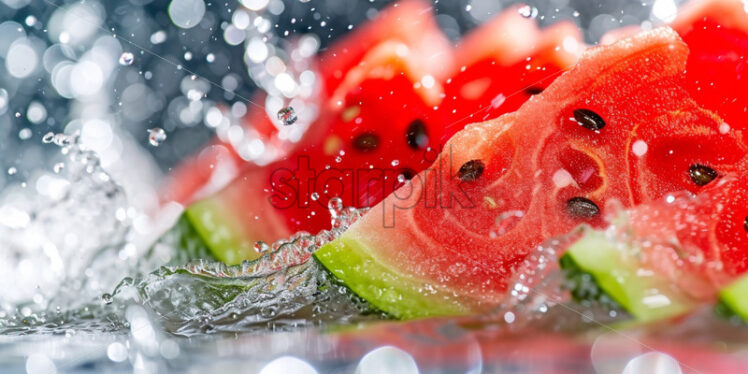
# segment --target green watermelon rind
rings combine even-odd
[[[606,296],[624,309],[637,320],[643,322],[654,321],[673,317],[684,314],[692,309],[692,305],[672,290],[667,281],[656,276],[646,277],[638,274],[640,267],[634,256],[618,246],[624,245],[608,238],[603,232],[595,230],[588,230],[580,239],[570,246],[560,260],[560,264],[568,276],[586,274],[604,295],[593,292],[586,293],[595,297],[592,301],[598,301]],[[654,293],[662,301],[667,300],[668,304],[654,305],[644,300],[651,300]],[[572,289],[572,294],[577,296],[586,294],[578,290]]]
[[[741,318],[744,322],[748,322],[748,275],[745,275],[722,289],[719,293],[719,306],[725,309],[727,315],[733,315]]]
[[[209,251],[215,258],[228,265],[235,265],[240,263],[244,260],[257,258],[259,254],[250,244],[255,242],[239,235],[243,232],[236,220],[232,219],[228,209],[214,199],[205,199],[192,204],[187,208],[183,214],[190,223],[192,227],[202,239]]]
[[[428,282],[398,271],[393,267],[380,260],[374,258],[365,243],[353,237],[354,234],[347,233],[332,242],[327,244],[314,253],[314,257],[326,271],[334,276],[338,282],[379,310],[398,319],[411,319],[447,315],[461,315],[470,314],[470,309],[456,301],[454,297],[449,296],[444,292],[437,291],[433,294],[427,294],[424,290],[425,285],[434,282]]]

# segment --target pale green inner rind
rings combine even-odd
[[[184,213],[194,228],[203,240],[210,251],[217,259],[229,265],[239,264],[244,260],[252,260],[260,256],[254,248],[255,239],[247,237],[239,223],[239,219],[234,219],[229,210],[219,201],[215,199],[204,199],[189,206]]]
[[[730,311],[748,323],[748,275],[746,275],[721,290],[719,294],[721,302],[730,309]]]
[[[397,271],[392,267],[375,259],[371,254],[371,249],[363,242],[350,236],[354,235],[347,233],[336,240],[324,246],[314,253],[314,257],[331,273],[342,283],[360,297],[367,301],[378,309],[400,319],[409,319],[436,316],[461,315],[469,314],[473,311],[463,305],[452,295],[438,289],[433,293],[426,291],[424,287],[428,283],[405,273]]]
[[[602,232],[591,230],[571,246],[566,253],[577,265],[581,270],[590,274],[601,289],[640,321],[652,321],[676,316],[684,313],[692,309],[692,305],[674,292],[670,287],[668,281],[653,274],[645,275],[639,272],[640,266],[633,253],[617,247],[618,243],[611,241]]]

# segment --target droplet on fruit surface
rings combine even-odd
[[[268,244],[262,241],[258,241],[254,244],[254,248],[257,253],[262,253],[268,251],[270,248]]]
[[[282,109],[278,111],[277,116],[278,120],[285,126],[288,126],[294,124],[298,118],[295,112],[294,108],[289,106]]]
[[[150,144],[155,147],[159,146],[162,142],[166,140],[167,136],[164,130],[158,127],[154,128],[152,128],[148,130],[149,134],[148,139]]]

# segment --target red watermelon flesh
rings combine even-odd
[[[687,64],[686,81],[685,86],[700,106],[715,112],[726,121],[720,130],[726,132],[732,129],[743,130],[748,129],[748,92],[745,88],[748,83],[748,13],[745,9],[745,4],[740,0],[692,0],[681,8],[677,17],[671,24],[672,28],[677,31],[689,48],[690,52]],[[627,27],[607,33],[601,41],[606,44],[640,31],[640,27]]]
[[[713,170],[720,176],[737,168],[732,155],[747,152],[740,132],[718,132],[722,119],[699,108],[682,85],[688,49],[673,30],[662,28],[626,39],[611,46],[591,48],[574,68],[554,81],[544,92],[533,97],[517,111],[487,122],[468,126],[449,141],[436,163],[376,206],[341,237],[314,254],[327,269],[360,296],[386,312],[402,318],[483,311],[500,303],[504,296],[509,276],[535,245],[552,236],[563,234],[582,222],[598,227],[605,225],[602,211],[608,201],[616,200],[627,206],[658,198],[667,193],[692,187],[692,181],[676,179],[663,183],[653,183],[662,170],[650,168],[657,163],[638,160],[662,157],[659,153],[651,154],[643,147],[633,148],[633,140],[656,141],[656,135],[678,130],[670,145],[679,164],[689,165],[700,160],[682,149],[692,146],[691,135],[701,135],[704,142],[714,142],[725,145],[711,156]]]
[[[560,22],[544,30],[539,29],[534,20],[523,17],[518,12],[519,7],[514,5],[466,36],[456,48],[455,55],[457,71],[445,83],[445,98],[440,107],[447,121],[445,141],[455,132],[460,130],[467,124],[494,118],[515,110],[531,96],[540,92],[564,70],[574,65],[584,48],[579,29],[572,22]]]
[[[324,85],[324,89],[327,96],[331,96],[345,79],[348,71],[358,65],[374,46],[384,42],[393,42],[402,43],[411,48],[413,53],[420,56],[426,65],[425,69],[432,74],[439,81],[444,80],[453,68],[452,61],[452,48],[449,42],[439,28],[433,15],[432,4],[424,0],[405,0],[396,2],[377,15],[375,19],[356,28],[353,33],[335,42],[320,55],[318,62]]]

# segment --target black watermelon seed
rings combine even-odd
[[[457,175],[460,180],[465,181],[475,181],[483,174],[485,167],[484,163],[480,160],[471,160],[462,165],[459,170]]]
[[[699,164],[694,164],[689,167],[689,175],[692,181],[698,186],[704,186],[712,181],[717,178],[718,174],[715,170],[707,166]]]
[[[417,150],[424,148],[428,145],[428,136],[426,127],[424,122],[420,119],[416,119],[411,122],[406,131],[406,140],[408,145],[412,148]]]
[[[748,216],[746,216],[744,221],[744,225],[743,225],[746,232],[748,232]]]
[[[588,199],[581,197],[573,197],[567,201],[566,206],[567,213],[574,217],[585,218],[592,218],[597,216],[600,214],[600,210],[598,206],[592,201]]]
[[[407,180],[411,180],[416,174],[416,172],[412,169],[409,168],[405,168],[400,171],[400,175],[401,175]]]
[[[376,134],[370,133],[364,133],[359,135],[354,138],[353,143],[354,147],[359,151],[364,152],[370,152],[374,150],[378,147],[379,143],[379,138]]]
[[[593,111],[586,109],[575,109],[573,112],[573,116],[579,124],[588,129],[594,131],[598,131],[602,129],[606,124],[602,117]]]
[[[544,88],[536,86],[532,86],[525,88],[525,90],[524,90],[527,95],[533,96],[539,94],[543,92]]]

